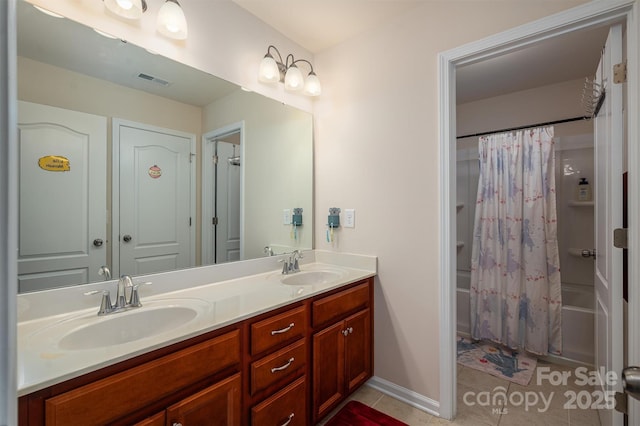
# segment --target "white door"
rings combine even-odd
[[[19,221],[18,284],[20,292],[33,291],[73,284],[79,284],[103,280],[98,274],[100,267],[106,264],[106,166],[107,162],[106,149],[107,119],[103,117],[59,108],[20,101],[18,105],[19,139]]]
[[[218,159],[215,188],[216,194],[215,209],[217,217],[216,234],[216,256],[215,263],[221,263],[240,260],[240,168],[241,164],[240,153],[240,145],[229,143],[222,141],[217,141],[217,155]]]
[[[603,86],[606,94],[604,103],[594,121],[596,178],[595,183],[595,240],[597,257],[595,263],[595,307],[596,311],[595,328],[595,356],[597,369],[601,372],[614,372],[619,376],[622,370],[624,350],[623,337],[622,250],[613,246],[613,229],[622,227],[623,127],[622,92],[622,84],[614,84],[612,74],[613,65],[622,62],[622,29],[620,25],[611,27],[603,55],[596,74],[596,81]],[[623,425],[623,415],[611,409],[600,411],[602,426]],[[621,391],[620,379],[602,384],[602,391]]]
[[[120,252],[114,254],[114,269],[119,274],[146,274],[194,266],[195,220],[193,214],[195,210],[195,182],[193,170],[192,153],[195,142],[195,135],[114,119],[113,127],[114,149],[114,176],[118,174],[117,192],[114,187],[114,212],[119,212],[117,221],[114,220],[114,240]]]

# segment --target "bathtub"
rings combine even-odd
[[[562,297],[563,301],[562,314],[562,328],[563,356],[550,355],[546,357],[549,361],[562,363],[594,365],[594,293],[593,286],[567,283],[562,283]],[[469,294],[470,273],[458,270],[457,279],[457,333],[463,336],[470,336]]]

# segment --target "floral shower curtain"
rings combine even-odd
[[[479,141],[480,169],[472,250],[470,295],[471,311],[471,331],[473,339],[489,339],[515,349],[523,349],[538,354],[561,354],[561,287],[557,235],[557,221],[555,188],[553,126],[481,137]]]

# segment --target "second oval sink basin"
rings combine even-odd
[[[203,316],[210,309],[210,304],[204,300],[194,299],[176,299],[169,301],[153,301],[145,304],[141,307],[118,313],[114,313],[99,317],[95,314],[85,315],[60,322],[37,332],[32,337],[39,339],[45,339],[61,350],[73,351],[78,350],[88,350],[123,344],[155,336],[181,328]]]
[[[304,271],[295,273],[287,276],[281,279],[281,283],[288,285],[303,285],[326,284],[336,281],[342,276],[341,272],[329,270],[318,270],[316,271]]]

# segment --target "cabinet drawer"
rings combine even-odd
[[[100,380],[45,400],[45,413],[46,425],[95,424],[105,424],[131,413],[200,380],[234,365],[240,363],[240,334],[237,329],[226,334]]]
[[[251,364],[251,395],[264,389],[278,381],[305,367],[307,355],[305,341],[302,339],[297,342],[273,354],[267,356]]]
[[[252,324],[251,327],[251,354],[255,355],[276,347],[288,341],[291,341],[304,336],[307,326],[306,306],[299,307],[283,313]]]
[[[252,426],[305,426],[307,417],[306,390],[306,381],[304,376],[297,380],[261,403],[253,407],[251,411],[252,415],[251,422]]]
[[[355,311],[369,306],[369,281],[349,289],[318,300],[312,303],[313,325],[315,327],[327,324],[342,318],[348,314]]]

